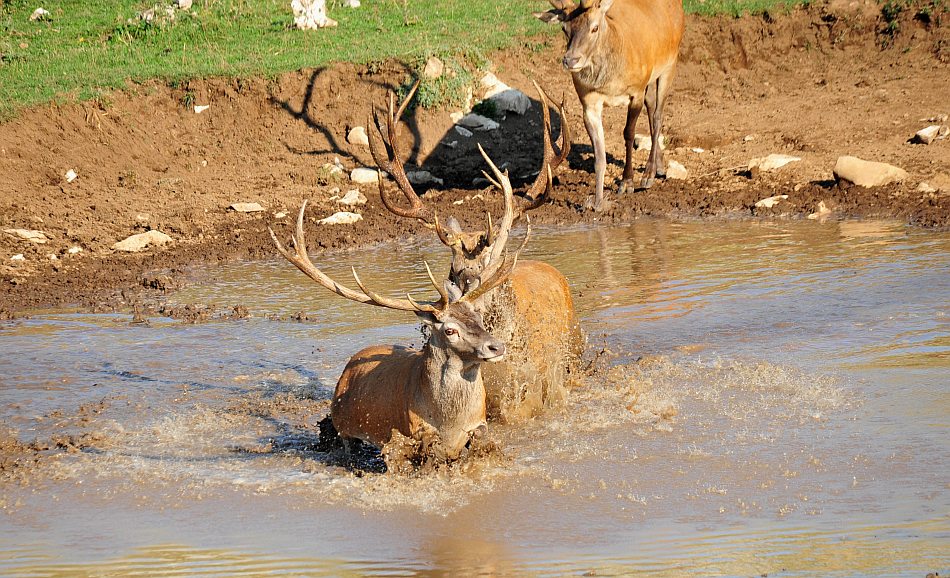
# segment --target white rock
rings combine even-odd
[[[358,184],[376,184],[379,178],[379,174],[381,174],[383,178],[388,178],[388,174],[372,168],[362,167],[353,169],[350,176],[352,181]]]
[[[210,108],[210,105],[194,105],[193,109],[194,109],[195,114],[199,114]]]
[[[492,101],[495,105],[497,111],[501,113],[507,112],[511,112],[522,115],[531,108],[531,100],[526,94],[521,91],[511,87],[499,79],[493,73],[488,73],[481,79],[481,85],[484,90],[484,99]]]
[[[652,140],[649,135],[635,134],[634,139],[634,146],[636,150],[644,150],[648,151],[652,150]],[[661,150],[666,150],[666,143],[664,134],[659,134],[659,141]]]
[[[465,113],[461,111],[456,111],[449,114],[450,118],[452,122],[457,124],[465,115]]]
[[[750,142],[754,140],[756,138],[754,134],[750,134],[743,137],[743,140],[746,142]]]
[[[327,16],[326,7],[326,0],[292,0],[291,4],[291,8],[294,14],[294,24],[298,29],[307,30],[311,30],[337,26],[337,22]]]
[[[29,18],[30,21],[48,20],[51,19],[51,13],[42,7],[37,7],[33,12]]]
[[[82,247],[77,246],[73,246],[68,249],[67,253],[73,255],[77,254],[83,251]]]
[[[345,224],[351,224],[362,220],[362,216],[360,214],[349,212],[338,212],[326,218],[317,221],[318,224],[328,225]]]
[[[433,56],[428,59],[423,70],[423,76],[430,79],[436,79],[442,76],[444,69],[444,63],[438,58]]]
[[[354,206],[366,204],[367,200],[366,195],[363,195],[359,189],[351,189],[343,197],[337,200],[337,203],[346,206]]]
[[[917,192],[924,193],[931,193],[939,191],[937,188],[926,182],[921,182],[916,189]]]
[[[911,140],[916,143],[926,144],[930,144],[935,140],[939,138],[945,138],[950,132],[950,127],[938,125],[932,125],[920,130],[919,130]]]
[[[365,127],[359,126],[355,126],[348,132],[346,139],[349,144],[360,146],[368,146],[369,142]]]
[[[413,171],[407,172],[407,177],[410,183],[414,185],[420,185],[434,183],[441,185],[445,184],[444,183],[443,179],[434,176],[428,171],[421,170],[417,171]]]
[[[667,164],[667,170],[666,175],[668,179],[684,180],[688,178],[688,172],[684,165],[674,160],[670,160]]]
[[[234,211],[244,213],[261,212],[265,210],[259,203],[253,202],[251,203],[245,202],[232,203],[228,208]]]
[[[133,235],[123,240],[112,245],[113,250],[128,252],[138,252],[143,250],[150,246],[162,246],[174,241],[171,237],[157,230],[151,230],[147,232]]]
[[[38,244],[45,244],[50,240],[49,236],[43,232],[38,230],[16,229],[4,229],[4,232],[11,235],[30,242]]]
[[[193,0],[177,0],[176,3],[177,8],[183,10],[187,10],[191,8],[193,4]]]
[[[455,130],[460,136],[468,138],[473,136],[473,132],[461,126],[457,125],[454,128]]]
[[[756,168],[761,171],[765,172],[775,170],[793,162],[797,162],[802,160],[801,158],[789,155],[777,154],[772,153],[765,157],[759,157],[751,159],[748,166],[750,171]]]
[[[344,0],[343,5],[350,8],[358,8],[362,5],[361,4],[360,0]]]
[[[67,182],[67,183],[71,183],[72,182],[77,178],[78,178],[78,174],[73,169],[69,169],[64,175]]]
[[[282,219],[286,217],[287,213],[283,211],[279,211],[274,214],[274,218],[277,219]]]
[[[778,195],[766,198],[765,198],[756,202],[754,207],[761,208],[771,208],[775,205],[781,201],[789,198],[788,195]]]
[[[21,262],[26,260],[25,256],[22,254],[16,254],[11,257],[11,260],[17,262]]]
[[[694,147],[690,149],[693,152],[698,154],[706,152],[705,151],[705,149],[700,147]]]
[[[491,119],[478,114],[470,113],[458,121],[458,124],[468,129],[480,131],[486,131],[498,129],[500,125],[499,123]]]
[[[902,181],[908,177],[908,173],[901,168],[884,163],[866,161],[852,156],[841,156],[837,160],[834,170],[834,174],[837,179],[847,181],[865,187],[873,187]]]
[[[820,201],[817,208],[816,212],[808,215],[807,218],[813,220],[819,220],[823,218],[832,212],[825,204],[824,201]]]

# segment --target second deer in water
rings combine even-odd
[[[409,438],[417,439],[433,433],[437,434],[437,457],[456,459],[473,436],[483,432],[486,427],[485,391],[480,370],[482,363],[502,361],[507,345],[486,330],[474,303],[506,280],[517,262],[517,254],[492,263],[480,282],[478,289],[464,296],[450,283],[444,287],[437,283],[427,265],[428,276],[440,295],[439,301],[419,303],[407,295],[406,299],[385,298],[372,292],[365,287],[353,269],[353,276],[361,291],[349,289],[330,278],[312,263],[307,253],[303,224],[306,201],[297,218],[296,231],[292,239],[293,252],[283,247],[272,230],[271,235],[280,253],[314,281],[340,296],[361,303],[414,313],[430,330],[430,336],[421,351],[393,345],[368,347],[355,354],[348,363],[338,381],[331,405],[331,420],[348,449],[348,440],[358,439],[380,448],[390,440],[394,430]]]
[[[526,193],[533,199],[516,213],[513,192],[507,173],[503,175],[482,150],[483,155],[494,173],[494,183],[504,191],[505,213],[498,227],[493,227],[489,215],[487,231],[464,232],[454,218],[449,218],[445,227],[415,192],[405,172],[398,145],[399,119],[415,91],[415,86],[396,111],[394,97],[390,95],[385,139],[377,117],[375,125],[380,132],[370,131],[371,152],[377,165],[392,176],[409,204],[408,208],[399,207],[387,195],[381,179],[379,185],[382,202],[390,211],[399,216],[418,219],[435,229],[440,240],[452,250],[453,256],[449,279],[458,286],[484,316],[486,325],[492,333],[506,341],[509,351],[504,362],[484,367],[489,417],[503,421],[516,421],[535,415],[545,407],[559,403],[566,392],[566,381],[569,368],[580,352],[583,342],[567,280],[555,267],[540,261],[519,260],[504,287],[490,293],[480,291],[483,275],[505,250],[511,228],[516,218],[541,205],[551,185],[553,170],[566,159],[570,145],[570,137],[561,107],[562,126],[560,152],[554,150],[551,140],[551,120],[543,91],[538,87],[543,123],[543,164],[537,178]]]

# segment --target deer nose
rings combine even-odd
[[[580,61],[580,57],[569,56],[565,55],[562,60],[563,66],[568,70],[574,70],[577,66]]]
[[[501,358],[506,353],[506,346],[504,342],[500,340],[493,340],[486,344],[483,357],[487,360],[496,360]]]

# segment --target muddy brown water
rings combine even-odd
[[[248,306],[250,318],[190,324],[155,316],[144,325],[124,316],[51,311],[0,324],[0,419],[19,441],[48,440],[43,448],[9,457],[0,473],[0,574],[24,576],[123,575],[518,575],[915,576],[950,571],[950,486],[945,475],[950,465],[950,235],[886,222],[677,223],[650,220],[619,229],[536,230],[528,255],[555,263],[570,279],[589,344],[589,369],[565,406],[527,423],[491,427],[502,454],[429,476],[403,477],[347,471],[311,447],[336,379],[349,354],[370,343],[421,343],[417,326],[406,315],[353,304],[328,294],[283,261],[241,262],[193,273],[194,283],[172,297],[173,302]],[[446,262],[442,248],[424,244],[336,253],[320,261],[340,281],[354,263],[372,288],[428,295],[421,261]],[[309,313],[305,322],[287,320],[296,310]],[[55,447],[64,432],[74,437]]]

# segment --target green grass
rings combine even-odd
[[[175,20],[149,24],[134,19],[139,12],[155,5],[151,2],[130,0],[0,0],[0,119],[10,117],[17,109],[52,101],[87,100],[132,83],[155,79],[171,83],[191,78],[213,76],[270,76],[340,60],[364,64],[393,58],[416,64],[431,54],[478,63],[480,56],[528,37],[560,34],[556,26],[546,26],[530,15],[549,6],[544,0],[364,0],[361,9],[339,7],[339,0],[329,0],[331,16],[339,22],[339,27],[314,31],[294,31],[289,0],[196,0],[190,11],[177,11]],[[705,14],[755,12],[796,3],[801,0],[686,0],[687,11]],[[30,22],[29,15],[41,4],[53,14],[50,21]]]
[[[737,17],[748,14],[760,14],[768,12],[772,13],[789,10],[799,5],[808,4],[810,0],[683,0],[685,12],[707,16],[726,15]]]

